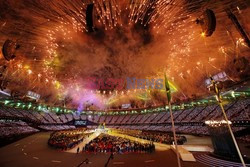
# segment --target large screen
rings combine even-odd
[[[86,120],[81,120],[77,121],[76,119],[75,124],[77,126],[84,126],[88,123],[87,122]]]
[[[224,81],[228,80],[227,74],[225,72],[221,72],[217,74],[212,77],[214,81]],[[208,88],[209,85],[210,87],[212,83],[210,78],[209,78],[205,80],[205,84]]]

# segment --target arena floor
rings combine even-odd
[[[35,167],[48,167],[52,166],[69,167],[76,167],[83,161],[87,158],[89,159],[90,163],[81,165],[82,167],[86,166],[93,167],[102,167],[107,161],[109,157],[109,154],[97,154],[99,155],[85,153],[75,154],[65,152],[61,152],[53,149],[48,146],[47,143],[50,133],[38,133],[33,135],[1,148],[0,149],[0,167],[26,167],[30,166]],[[176,167],[177,163],[175,154],[170,150],[165,151],[157,151],[151,154],[139,154],[133,153],[120,155],[116,154],[114,155],[114,159],[110,161],[108,166],[111,167],[166,167],[164,166]],[[198,162],[182,162],[182,167],[204,167],[206,166]]]

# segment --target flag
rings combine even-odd
[[[164,75],[165,79],[165,87],[167,95],[168,103],[170,103],[171,99],[171,92],[168,80],[166,76],[166,74]]]

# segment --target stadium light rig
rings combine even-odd
[[[209,126],[216,127],[223,125],[227,125],[227,121],[225,120],[215,121],[217,120],[208,120],[204,122],[206,123],[205,124]],[[232,124],[232,122],[230,121],[228,121],[228,124]]]

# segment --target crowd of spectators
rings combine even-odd
[[[98,152],[106,153],[110,152],[115,153],[129,153],[133,152],[140,153],[151,153],[155,151],[155,147],[153,143],[148,143],[144,144],[137,142],[131,141],[127,139],[102,134],[96,138],[92,140],[87,144],[85,146],[82,151],[89,152],[99,153]]]
[[[47,113],[28,110],[19,109],[2,105],[1,106],[0,113],[0,117],[4,117],[9,118],[7,117],[23,118],[28,119],[34,122],[46,124],[64,124],[73,120],[88,120],[99,124],[104,122],[108,125],[125,125],[132,124],[130,125],[137,124],[143,124],[166,123],[171,123],[169,112],[165,112],[142,114],[136,114],[118,115],[112,116],[114,115],[95,115],[93,116],[69,114],[71,113],[57,115],[56,113],[50,112]],[[203,122],[208,119],[216,120],[222,118],[222,114],[219,106],[215,104],[212,105],[196,107],[180,110],[174,112],[174,120],[177,122]],[[229,103],[224,106],[229,119],[232,120],[249,120],[250,118],[249,112],[250,107],[249,105],[250,99],[244,99]]]
[[[4,137],[7,138],[5,137],[16,136],[25,134],[29,134],[34,133],[40,131],[36,129],[29,126],[22,126],[20,127],[1,127],[0,130],[0,137]]]
[[[55,131],[64,130],[75,129],[76,127],[72,125],[40,125],[39,128],[50,131]]]
[[[10,126],[6,124],[3,127],[0,123],[1,128],[2,136],[8,136],[10,135],[34,132],[38,131],[37,128],[40,130],[58,130],[73,129],[76,127],[72,124],[67,124],[70,122],[76,120],[88,120],[95,123],[96,121],[97,125],[91,125],[94,129],[99,124],[104,122],[106,123],[106,127],[124,129],[132,129],[139,130],[152,131],[171,132],[170,117],[169,112],[165,112],[141,114],[112,115],[75,115],[70,113],[57,115],[56,113],[50,112],[47,113],[43,112],[39,112],[27,109],[20,109],[8,106],[1,105],[0,110],[0,118],[6,121],[11,119],[16,120],[22,120],[26,125],[19,125],[13,122],[9,122],[14,126]],[[223,119],[221,111],[219,105],[213,104],[215,105],[203,106],[195,107],[183,110],[179,110],[174,112],[174,118],[176,122],[176,132],[180,134],[207,135],[209,135],[208,131],[206,126],[202,125],[182,124],[177,123],[204,123],[205,120],[219,120]],[[246,121],[250,120],[250,116],[249,112],[250,108],[250,99],[244,99],[228,103],[224,107],[230,121]],[[162,138],[169,138],[160,136],[162,137],[149,137],[153,140],[160,141],[161,143]],[[243,125],[241,128],[234,127],[233,130],[235,132],[243,129]],[[165,125],[163,123],[169,123]],[[36,128],[32,128],[32,126]]]
[[[5,138],[9,137],[18,136],[25,134],[29,134],[34,133],[39,131],[39,130],[32,127],[28,126],[28,124],[22,121],[8,120],[0,120],[0,138]]]
[[[244,143],[248,143],[249,145],[250,141],[250,135],[244,135],[246,136],[239,137],[239,140],[243,141]]]
[[[171,123],[170,114],[169,112],[157,112],[159,113],[136,114],[118,115],[112,116],[114,115],[97,115],[92,117],[88,117],[89,120],[97,123],[104,122],[108,125],[114,126],[118,125],[119,126],[127,125],[148,124],[167,123]],[[220,107],[216,104],[212,104],[214,105],[192,107],[187,109],[174,111],[173,115],[176,122],[203,122],[207,120],[219,120],[224,119]],[[224,105],[225,110],[230,120],[249,120],[250,118],[249,111],[250,107],[249,102],[250,104],[250,99],[244,99],[242,100],[234,101]]]

